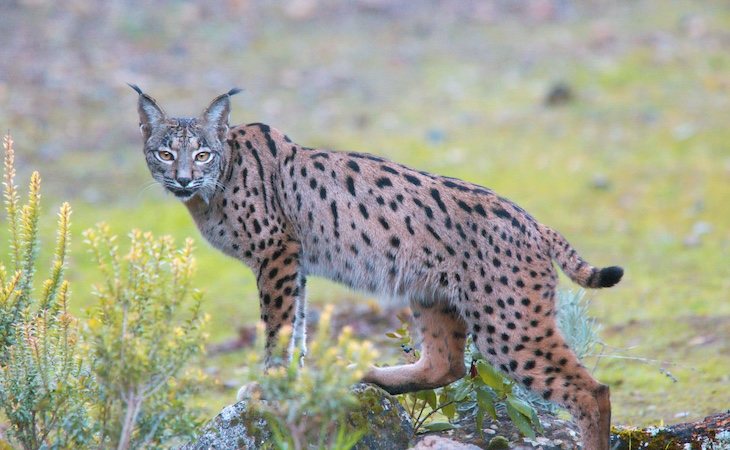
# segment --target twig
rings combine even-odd
[[[426,420],[438,411],[451,404],[455,403],[454,399],[449,401],[443,404],[437,406],[437,408],[428,413],[422,420],[417,420],[416,425],[414,428],[414,432],[417,433],[420,428],[422,427]]]

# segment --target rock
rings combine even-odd
[[[458,422],[459,428],[439,433],[431,433],[426,437],[422,438],[412,450],[422,450],[446,448],[463,449],[481,448],[488,449],[508,448],[515,450],[539,449],[544,450],[563,450],[579,448],[580,438],[575,424],[551,415],[538,413],[545,433],[533,439],[520,437],[514,426],[501,411],[496,421],[485,420],[485,435],[482,440],[476,432],[473,420],[464,419]],[[625,450],[638,448],[672,450],[697,449],[713,449],[730,450],[730,411],[709,416],[698,422],[686,423],[662,427],[650,427],[642,429],[623,427],[613,427],[611,439],[611,450]],[[445,445],[449,440],[456,443],[452,448]],[[487,433],[492,429],[498,434]],[[440,440],[426,441],[438,437]],[[468,445],[461,448],[455,445]],[[445,446],[438,446],[443,442]]]
[[[357,450],[390,450],[402,448],[408,448],[414,435],[414,429],[410,417],[396,398],[383,390],[373,385],[361,383],[354,386],[352,391],[359,400],[360,408],[349,415],[348,420],[355,428],[366,426],[369,430],[353,449]]]
[[[596,174],[592,177],[590,185],[594,189],[604,191],[610,190],[612,186],[610,179],[606,175],[602,174]]]
[[[462,445],[470,445],[466,449],[479,448],[491,450],[506,449],[519,449],[562,450],[579,448],[580,438],[576,425],[572,422],[547,413],[538,412],[538,417],[545,432],[532,439],[522,436],[503,408],[498,408],[498,416],[496,420],[485,418],[483,433],[478,432],[475,421],[473,417],[466,417],[455,422],[456,428],[451,430],[435,433],[429,433],[422,437],[415,449],[422,450],[428,449],[432,447],[420,447],[421,443],[430,437],[436,436],[450,439]],[[434,446],[433,448],[451,448]]]
[[[248,401],[244,400],[226,407],[211,421],[204,427],[197,441],[188,443],[181,448],[185,450],[205,450],[209,449],[226,450],[233,450],[241,448],[250,449],[258,448],[262,443],[271,439],[271,431],[267,429],[265,420],[254,416],[250,413]]]
[[[312,19],[316,14],[320,3],[316,0],[293,0],[284,4],[283,11],[288,18],[300,21]]]
[[[575,95],[571,87],[567,83],[560,81],[551,85],[546,94],[543,101],[545,106],[552,107],[563,105],[572,101]]]
[[[480,447],[470,444],[461,443],[448,438],[434,435],[430,435],[418,442],[415,446],[410,448],[409,450],[481,450]]]
[[[375,386],[361,383],[354,386],[352,391],[359,401],[360,407],[352,412],[348,417],[348,422],[353,430],[367,427],[368,433],[355,445],[354,450],[388,450],[408,448],[414,435],[411,419],[396,398]],[[246,449],[251,450],[258,449],[272,440],[271,431],[265,419],[255,413],[249,406],[249,400],[243,400],[225,408],[203,428],[198,439],[183,446],[183,450],[206,450],[210,449],[223,450]]]
[[[348,423],[352,430],[366,428],[369,432],[354,446],[355,450],[457,450],[498,449],[502,448],[556,450],[579,448],[580,438],[575,425],[570,421],[548,414],[538,413],[544,432],[533,439],[522,437],[504,412],[499,410],[497,421],[485,420],[483,435],[477,432],[473,418],[464,418],[455,423],[456,429],[415,436],[411,419],[396,398],[375,386],[361,383],[354,386],[352,391],[359,400],[360,406],[348,416]],[[682,450],[686,448],[730,449],[730,411],[710,416],[701,421],[662,427],[651,427],[643,429],[616,427],[612,430],[611,448],[618,450],[633,448],[659,448],[671,450]],[[272,435],[266,420],[251,410],[248,399],[227,407],[204,427],[197,441],[186,444],[182,450],[201,450],[258,449],[272,443]]]

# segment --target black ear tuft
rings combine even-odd
[[[210,105],[206,108],[201,117],[201,122],[216,130],[217,133],[222,137],[228,132],[228,123],[230,112],[230,96],[234,95],[242,91],[238,88],[233,88],[226,93],[220,95],[213,100]]]
[[[129,83],[127,83],[127,85],[137,92],[140,95],[144,95],[143,91],[135,84]]]
[[[164,121],[166,116],[163,110],[159,107],[154,99],[147,94],[143,93],[141,89],[136,85],[128,83],[129,86],[139,94],[137,107],[140,121],[140,129],[146,142],[149,138],[155,128],[159,127]]]

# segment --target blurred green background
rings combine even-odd
[[[124,83],[133,81],[156,98],[171,115],[194,116],[215,96],[235,86],[246,89],[233,99],[232,123],[267,122],[303,145],[372,152],[421,169],[482,184],[517,202],[543,222],[559,230],[595,265],[621,264],[627,271],[623,283],[610,290],[590,293],[593,314],[602,324],[607,356],[590,362],[598,378],[612,386],[615,423],[640,425],[686,421],[727,408],[730,379],[730,5],[727,1],[427,0],[409,3],[396,0],[230,0],[211,2],[116,0],[104,1],[0,0],[0,130],[10,130],[15,140],[20,184],[24,189],[30,170],[39,170],[44,180],[45,243],[52,239],[53,216],[63,199],[73,205],[72,302],[79,313],[93,301],[89,288],[99,277],[81,242],[81,231],[103,219],[122,235],[134,227],[198,241],[198,287],[205,289],[213,342],[224,341],[259,316],[254,279],[246,267],[215,252],[201,240],[184,207],[152,183],[142,157],[135,95]],[[200,401],[212,412],[233,401],[240,354],[232,353],[204,361],[218,384]],[[363,296],[319,280],[310,284],[312,303],[347,302]]]

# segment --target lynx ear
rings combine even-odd
[[[149,139],[153,129],[159,126],[166,118],[164,111],[159,107],[154,99],[145,93],[137,86],[133,84],[128,85],[139,94],[138,105],[138,111],[140,122],[140,130],[145,140]]]
[[[230,97],[240,92],[242,89],[235,88],[215,98],[202,114],[201,121],[209,127],[216,131],[219,136],[223,138],[227,132],[228,128],[228,123],[230,112]]]

